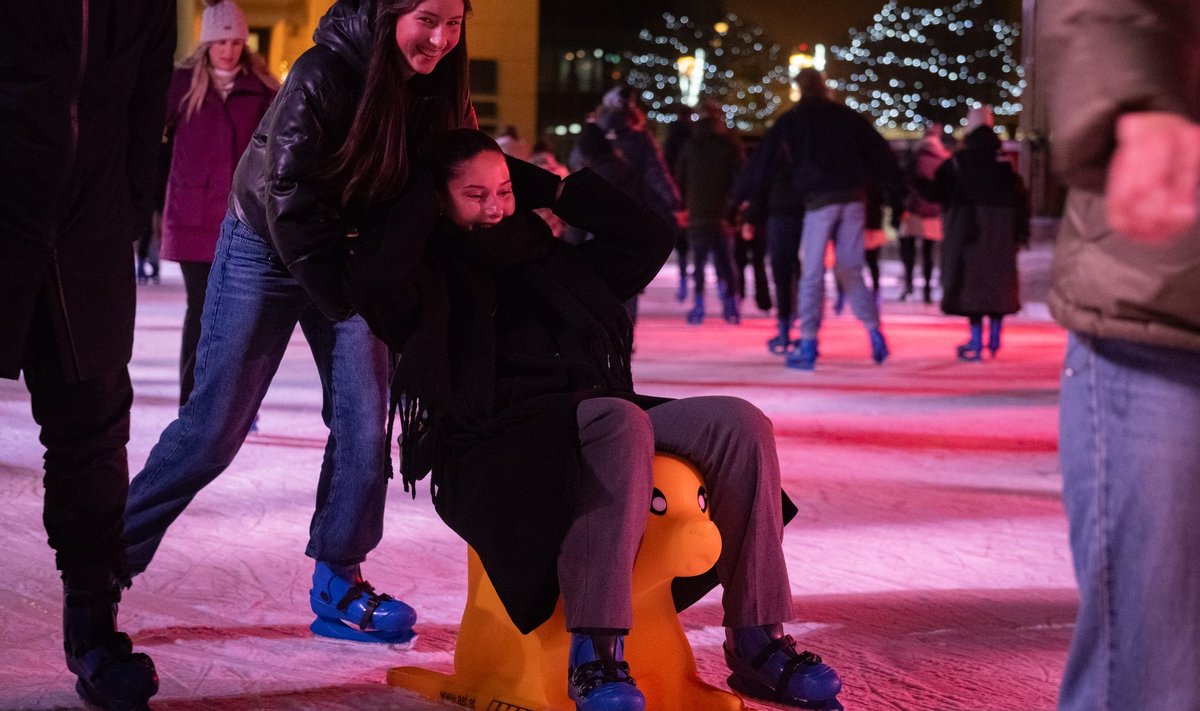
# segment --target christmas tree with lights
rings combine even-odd
[[[849,107],[873,116],[878,127],[918,132],[929,121],[957,128],[964,120],[969,107],[981,104],[993,106],[997,124],[1013,128],[1021,108],[1020,98],[1025,85],[1023,70],[1017,58],[1018,26],[996,16],[995,4],[979,0],[960,0],[952,4],[923,7],[889,0],[874,18],[874,24],[863,31],[851,30],[850,45],[831,49],[834,59],[828,72]]]
[[[625,55],[632,65],[625,80],[635,88],[650,120],[666,123],[674,121],[681,106],[694,106],[700,98],[712,98],[724,107],[728,125],[740,131],[761,131],[766,120],[786,106],[789,89],[787,57],[779,45],[770,41],[761,27],[749,25],[733,14],[728,14],[719,22],[709,23],[667,13],[658,28],[642,30],[639,35],[639,48]]]

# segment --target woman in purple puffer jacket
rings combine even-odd
[[[180,361],[180,405],[185,403],[193,387],[193,371],[208,278],[222,221],[225,215],[234,170],[254,131],[280,86],[267,70],[265,61],[246,46],[248,27],[244,16],[233,0],[211,1],[203,13],[199,47],[175,69],[168,94],[167,133],[175,136],[163,216],[161,258],[180,263],[187,295]]]

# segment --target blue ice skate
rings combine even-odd
[[[568,690],[570,698],[575,701],[577,711],[645,711],[645,699],[629,672],[629,667],[623,658],[623,637],[619,635],[595,635],[573,634],[569,650]]]
[[[779,704],[820,711],[843,711],[844,707],[836,698],[842,687],[841,679],[833,669],[822,662],[820,657],[808,651],[797,652],[793,638],[787,634],[773,640],[764,627],[734,629],[723,649],[727,664],[732,673],[728,678],[729,687],[743,695]]]
[[[868,330],[871,349],[872,360],[877,364],[881,364],[889,357],[890,353],[885,337],[879,328],[873,328]]]
[[[815,363],[819,355],[817,340],[801,338],[796,344],[795,348],[787,353],[785,357],[785,367],[808,371],[815,369]]]
[[[404,603],[386,594],[379,594],[363,579],[356,565],[351,575],[340,574],[327,563],[317,561],[313,576],[313,586],[310,592],[311,607],[317,618],[309,627],[315,635],[355,641],[389,643],[407,643],[415,637],[413,629],[416,619],[416,612]]]

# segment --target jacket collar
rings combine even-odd
[[[365,75],[369,58],[374,16],[377,4],[376,0],[338,0],[321,19],[313,36],[314,43],[327,47],[357,70]]]

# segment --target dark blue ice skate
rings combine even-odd
[[[568,690],[569,696],[576,704],[577,711],[645,711],[645,699],[629,672],[629,667],[623,658],[623,637],[619,635],[593,635],[573,634],[569,651]]]
[[[64,649],[68,669],[77,676],[76,690],[80,697],[93,706],[110,711],[143,711],[148,709],[148,700],[158,691],[159,683],[154,663],[147,655],[133,652],[129,637],[116,630],[116,612],[121,592],[114,582],[101,585],[73,586],[69,582],[64,591]]]
[[[792,350],[788,352],[785,358],[785,366],[790,368],[809,371],[815,369],[815,363],[819,355],[818,347],[816,339],[802,339],[796,343],[796,347]]]
[[[729,687],[741,694],[774,703],[819,711],[843,711],[843,707],[836,698],[842,687],[841,679],[832,668],[822,662],[820,657],[808,651],[797,652],[795,642],[789,634],[772,640],[764,628],[739,628],[732,633],[733,639],[724,645],[725,658],[732,673],[728,678]]]
[[[877,364],[881,364],[889,357],[890,353],[886,340],[881,330],[877,328],[868,329],[872,359]]]
[[[315,635],[355,641],[385,643],[407,643],[415,637],[413,629],[416,619],[416,612],[404,603],[386,594],[376,594],[372,586],[363,580],[356,566],[352,576],[341,575],[327,563],[317,561],[313,576],[313,586],[310,592],[311,607],[317,618],[309,627]]]
[[[957,358],[962,361],[977,362],[982,360],[982,323],[972,323],[970,326],[970,336],[968,341],[961,345],[957,346],[956,350]]]
[[[786,320],[780,320],[778,323],[778,335],[768,340],[767,345],[768,351],[773,354],[780,355],[786,354],[788,350],[793,344],[790,338],[790,322]]]

